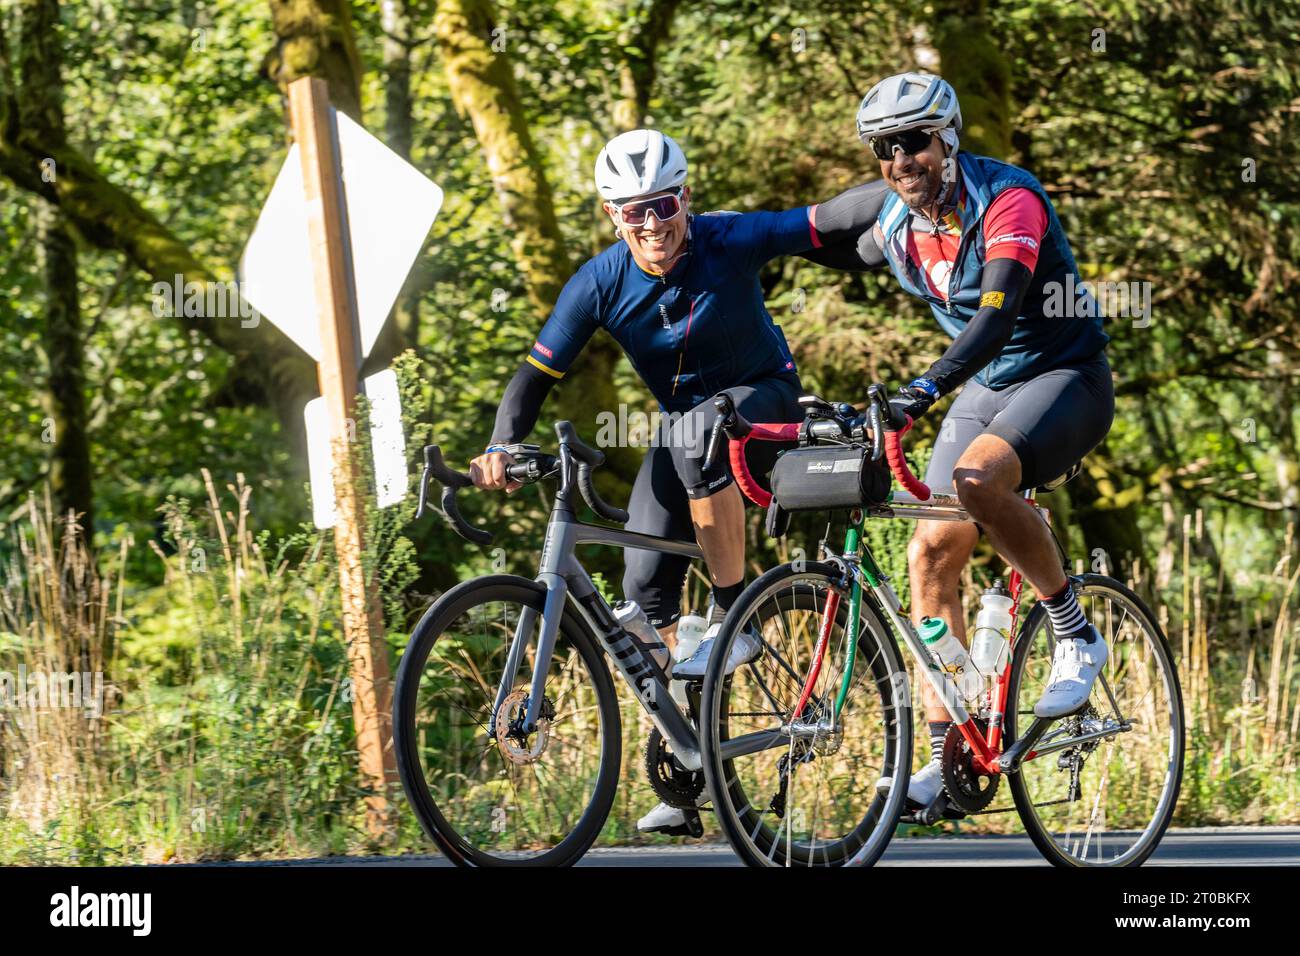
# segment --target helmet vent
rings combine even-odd
[[[633,166],[635,172],[638,178],[643,178],[645,174],[645,158],[646,154],[644,151],[637,153],[629,153],[628,157]]]

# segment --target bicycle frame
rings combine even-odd
[[[1021,574],[1013,568],[1008,582],[1012,601],[1007,661],[994,686],[990,702],[987,739],[966,707],[952,675],[938,667],[912,623],[902,612],[901,602],[867,548],[859,558],[857,554],[863,519],[859,513],[846,534],[846,554],[857,559],[851,593],[850,644],[856,644],[857,608],[863,578],[896,630],[902,636],[957,728],[972,750],[976,769],[992,774],[1018,769],[1019,762],[1037,755],[1027,749],[1039,740],[1052,721],[1037,718],[1026,733],[1004,754],[1000,750],[1015,647],[1020,635],[1019,611],[1024,582]],[[870,510],[871,516],[946,521],[971,521],[955,495],[932,494],[925,502],[908,493],[894,491],[886,504]],[[1050,512],[1036,503],[1034,490],[1030,489],[1022,495],[1050,528]],[[853,659],[851,654],[846,664],[844,687],[850,682]],[[837,699],[836,716],[843,701]]]
[[[910,620],[902,612],[901,602],[868,548],[860,548],[863,514],[854,510],[841,558],[851,569],[849,631],[844,672],[831,717],[837,723],[848,692],[855,663],[863,579],[895,629],[905,641],[955,725],[971,749],[973,766],[983,774],[1016,773],[1023,761],[1116,731],[1127,731],[1132,725],[1126,720],[1084,735],[1055,741],[1040,750],[1033,750],[1055,720],[1036,717],[1030,727],[1003,752],[1003,735],[1012,664],[1020,625],[1019,609],[1024,583],[1021,573],[1012,567],[1009,581],[1012,603],[1007,662],[997,679],[989,700],[987,738],[966,707],[953,677],[936,664]],[[921,499],[910,491],[892,491],[886,503],[868,509],[872,517],[949,521],[971,521],[956,495],[932,494],[908,469],[898,440],[911,425],[910,419],[904,427],[885,436],[890,467],[899,483],[926,496]],[[743,492],[760,506],[768,504],[748,471],[742,448],[747,440],[789,441],[797,435],[792,424],[752,425],[745,422],[745,437],[731,441],[730,454],[734,473]],[[792,733],[807,704],[820,671],[841,598],[835,590],[828,592],[811,665],[789,726]],[[1037,503],[1035,489],[1028,489],[1022,496],[1050,528],[1050,511]],[[721,407],[716,431],[722,428],[727,412]],[[1104,674],[1098,677],[1108,696],[1112,696]]]
[[[701,764],[697,732],[670,696],[670,679],[644,646],[618,623],[613,612],[574,553],[576,545],[593,544],[658,551],[700,559],[704,556],[698,544],[582,522],[576,517],[573,499],[574,463],[564,446],[560,454],[561,485],[547,526],[537,579],[546,589],[523,729],[530,734],[536,731],[544,697],[545,682],[563,614],[569,598],[620,674],[636,694],[644,710],[669,743],[675,756],[689,770],[700,770]],[[526,606],[517,625],[493,707],[488,733],[495,734],[496,720],[521,665],[539,612]]]

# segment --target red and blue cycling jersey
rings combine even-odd
[[[529,354],[527,362],[556,379],[563,377],[597,328],[606,329],[620,345],[665,412],[683,412],[711,398],[720,390],[796,370],[794,359],[781,330],[766,309],[758,276],[761,266],[776,256],[804,252],[821,244],[815,225],[816,205],[779,212],[709,213],[692,217],[688,227],[687,250],[666,275],[654,276],[639,268],[625,243],[621,241],[585,263],[565,286]]]

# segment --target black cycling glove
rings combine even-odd
[[[896,394],[889,400],[891,416],[890,427],[901,428],[906,424],[906,415],[916,422],[937,401],[938,393],[932,383],[917,380],[907,386],[901,387]]]

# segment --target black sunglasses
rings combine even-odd
[[[912,155],[929,147],[933,133],[929,130],[911,129],[890,136],[880,137],[874,137],[869,140],[869,145],[876,157],[882,161],[891,161],[896,148],[902,149],[905,154]]]

